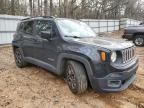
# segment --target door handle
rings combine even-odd
[[[34,43],[38,43],[42,42],[42,39],[38,38],[30,37],[31,36],[27,37],[29,36],[23,36],[24,38],[33,42]]]
[[[43,39],[37,38],[33,38],[34,43],[42,43],[43,41]]]
[[[22,37],[29,40],[33,40],[33,38],[32,37],[24,36]]]

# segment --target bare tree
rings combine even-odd
[[[41,12],[40,13],[41,17],[43,14],[43,4],[42,0],[41,0],[40,5],[41,3],[40,8]]]
[[[32,5],[32,0],[29,0],[30,12],[30,16],[34,15],[33,14]]]
[[[37,6],[38,10],[38,15],[40,15],[40,0],[38,0],[37,4],[38,8]]]
[[[52,0],[50,0],[50,14],[52,17],[53,13],[53,4]]]
[[[35,0],[33,0],[33,5],[32,3],[33,6],[32,7],[33,15],[34,17],[36,13],[35,8]]]
[[[62,17],[79,18],[86,18],[105,19],[118,19],[124,17],[126,17],[136,19],[142,19],[143,21],[144,15],[144,2],[141,0],[0,0],[0,13],[3,14],[22,15],[36,16],[49,15],[58,15],[58,17]],[[27,6],[28,4],[28,8]]]
[[[11,0],[11,14],[14,15],[15,15],[15,0]]]
[[[85,15],[85,0],[81,0],[81,5],[82,3],[81,8],[81,17],[84,17]]]
[[[4,12],[4,0],[0,0],[0,14],[3,14]]]
[[[68,0],[64,0],[64,17],[68,17]]]
[[[61,0],[59,0],[59,16],[61,17],[62,12],[61,11]]]
[[[46,0],[44,0],[44,15],[47,16],[48,14],[48,1]]]

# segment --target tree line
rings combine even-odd
[[[144,14],[144,4],[142,0],[0,0],[0,14],[20,15],[23,16],[48,16],[48,15],[52,16],[63,17],[80,19],[81,18],[100,19],[114,19],[127,18],[131,18],[141,20],[143,20]]]

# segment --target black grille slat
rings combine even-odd
[[[125,63],[131,60],[134,56],[134,48],[132,47],[130,48],[128,48],[121,51],[122,54],[122,58],[124,64]]]

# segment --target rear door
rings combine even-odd
[[[35,39],[34,28],[33,30],[34,25],[34,21],[27,21],[25,22],[24,23],[23,32],[22,36],[23,34],[22,38],[23,36],[23,49],[24,55],[25,57],[36,58],[36,54],[35,49],[37,45]]]

